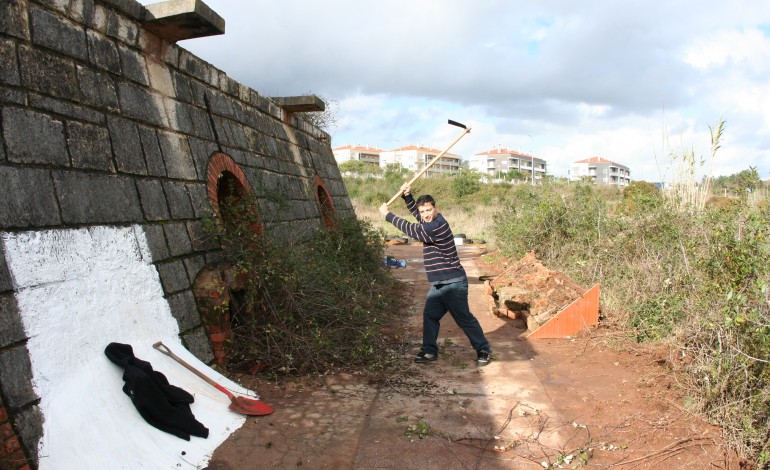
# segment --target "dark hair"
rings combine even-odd
[[[435,208],[436,204],[436,203],[434,199],[431,195],[421,195],[416,201],[416,206],[419,207],[426,204],[430,204],[434,206]]]

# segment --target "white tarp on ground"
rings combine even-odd
[[[180,357],[227,388],[243,393],[251,393],[220,375],[193,357],[180,343],[178,326],[163,295],[161,284],[142,227],[100,227],[83,229],[35,231],[19,233],[0,233],[23,324],[29,338],[27,346],[31,358],[34,389],[41,399],[40,407],[44,416],[44,434],[39,446],[40,469],[120,468],[125,469],[191,469],[205,467],[217,446],[244,423],[245,417],[228,410],[229,398],[171,359],[151,347],[159,339]],[[155,370],[164,373],[171,383],[194,395],[193,414],[211,431],[207,439],[192,437],[189,442],[146,424],[123,390],[122,369],[106,359],[104,348],[111,342],[131,344],[136,357],[150,362]]]

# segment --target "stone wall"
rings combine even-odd
[[[200,271],[217,264],[222,256],[217,244],[206,237],[201,220],[217,213],[217,181],[224,175],[234,177],[258,198],[266,236],[284,239],[309,233],[328,224],[330,208],[343,218],[354,214],[331,150],[329,135],[304,121],[292,99],[271,99],[228,77],[225,73],[162,36],[147,10],[134,0],[2,0],[0,8],[0,234],[46,230],[65,230],[96,226],[142,226],[165,294],[185,346],[207,363],[214,358],[197,307],[192,287]],[[0,242],[0,398],[27,455],[36,462],[36,442],[40,438],[42,417],[38,410],[25,333],[15,295],[14,280]],[[289,203],[277,205],[276,196]]]

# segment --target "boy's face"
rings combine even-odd
[[[418,210],[420,214],[422,222],[429,222],[434,221],[438,214],[438,207],[431,203],[427,203],[422,205],[418,206]]]

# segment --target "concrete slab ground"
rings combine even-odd
[[[293,468],[406,469],[445,469],[462,468],[511,469],[542,468],[541,461],[550,461],[575,438],[575,429],[565,431],[564,420],[554,408],[532,364],[530,351],[520,339],[525,330],[520,325],[487,314],[476,261],[483,248],[479,244],[458,247],[470,280],[469,301],[493,348],[493,362],[482,369],[475,365],[475,354],[465,336],[448,314],[442,321],[440,360],[419,366],[411,361],[420,344],[422,307],[428,288],[423,266],[420,246],[390,246],[388,253],[407,261],[407,267],[395,269],[394,273],[411,286],[404,294],[414,298],[413,306],[403,313],[410,326],[414,351],[404,358],[404,373],[376,385],[361,376],[346,374],[328,375],[317,379],[273,384],[255,382],[242,384],[258,392],[277,411],[268,417],[251,418],[213,453],[208,469],[215,470],[258,468],[283,469]]]

